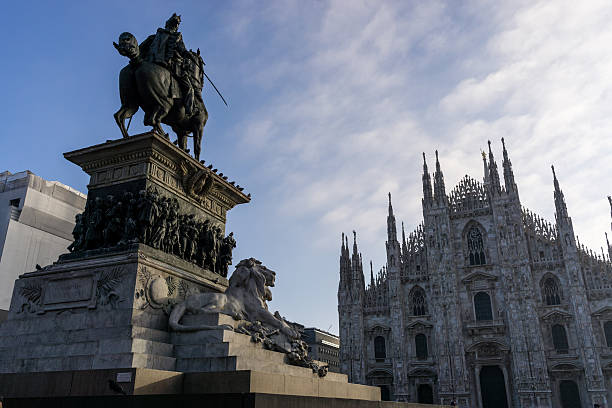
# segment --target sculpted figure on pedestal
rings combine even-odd
[[[137,213],[138,201],[134,197],[134,195],[130,192],[124,192],[124,202],[126,205],[126,214],[124,220],[124,225],[123,234],[119,244],[126,244],[137,241]]]
[[[291,364],[310,368],[320,376],[325,376],[327,372],[327,367],[321,367],[307,356],[307,345],[301,340],[301,336],[296,326],[286,321],[278,312],[272,313],[268,310],[267,301],[273,300],[270,287],[274,287],[276,273],[265,267],[260,261],[250,258],[240,261],[229,280],[229,286],[224,293],[205,292],[188,295],[184,301],[175,305],[170,314],[169,325],[174,331],[183,332],[190,332],[204,330],[234,330],[234,326],[225,324],[219,325],[183,325],[181,320],[185,314],[222,313],[231,316],[236,320],[242,320],[236,331],[250,336],[254,342],[262,342],[267,349],[287,353],[287,361]],[[231,233],[227,238],[228,243],[234,238]]]
[[[167,219],[166,221],[167,225],[167,230],[165,234],[164,243],[164,251],[167,252],[174,253],[177,249],[179,239],[178,220],[178,202],[175,198],[170,206]]]
[[[193,314],[204,313],[221,313],[229,315],[238,320],[258,321],[265,325],[279,330],[286,335],[292,338],[299,338],[299,333],[284,320],[278,318],[268,310],[266,301],[273,299],[269,288],[275,285],[275,272],[262,265],[261,261],[251,258],[240,261],[229,281],[229,286],[225,293],[216,293],[210,292],[193,294],[187,297],[184,302],[177,304],[171,312],[169,323],[171,328],[176,331],[195,331],[208,329],[231,328],[226,326],[183,326],[180,321],[184,314],[188,312]]]
[[[83,214],[77,214],[75,217],[75,225],[72,233],[74,240],[67,249],[71,252],[81,250],[83,243],[84,235]]]
[[[173,14],[163,28],[159,28],[156,34],[150,36],[139,46],[138,41],[131,33],[125,32],[120,35],[118,44],[113,43],[120,54],[129,58],[131,62],[121,70],[119,80],[121,108],[113,115],[124,137],[129,137],[125,123],[125,119],[130,119],[140,107],[145,112],[144,125],[153,126],[155,132],[165,135],[160,123],[168,124],[176,134],[178,146],[186,151],[187,137],[192,133],[194,141],[194,155],[197,160],[200,156],[202,132],[208,116],[201,94],[204,75],[204,63],[200,55],[199,49],[195,52],[186,49],[181,34],[178,30],[181,20],[180,16]]]
[[[107,248],[122,247],[134,243],[141,243],[182,258],[223,276],[227,276],[228,267],[232,261],[232,250],[237,246],[232,232],[228,237],[223,237],[222,228],[207,219],[202,221],[196,218],[194,214],[181,214],[178,199],[163,196],[153,189],[139,191],[137,198],[130,192],[124,192],[120,200],[110,194],[104,199],[97,197],[89,201],[84,212],[76,217],[73,232],[74,241],[68,248],[72,253]]]
[[[103,241],[102,240],[101,231],[103,227],[103,202],[100,197],[96,197],[94,201],[89,201],[84,213],[87,213],[86,220],[86,228],[84,241],[84,249],[93,249],[102,246]]]
[[[105,214],[106,226],[103,231],[104,245],[108,247],[115,245],[120,240],[123,228],[123,220],[125,216],[124,212],[123,201],[115,201],[113,196],[108,196],[107,200],[107,209]]]
[[[229,264],[230,266],[232,262],[232,251],[236,246],[236,241],[233,236],[233,231],[228,236],[224,238],[220,247],[218,272],[222,277],[227,277]]]

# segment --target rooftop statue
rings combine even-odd
[[[208,116],[201,94],[204,75],[204,63],[199,49],[195,52],[186,48],[181,34],[178,30],[182,19],[179,15],[173,14],[167,21],[164,28],[158,28],[157,32],[146,39],[139,45],[135,37],[129,32],[122,33],[119,37],[119,43],[112,43],[120,54],[130,59],[129,64],[122,69],[119,76],[121,106],[114,116],[124,138],[129,136],[125,124],[126,119],[130,120],[140,107],[145,112],[144,125],[153,127],[154,132],[165,135],[160,123],[168,124],[176,134],[178,147],[187,151],[187,137],[192,133],[195,159],[199,159],[201,148],[202,132]]]

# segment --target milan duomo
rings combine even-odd
[[[575,234],[562,191],[553,169],[555,214],[556,224],[549,223],[522,206],[508,153],[503,145],[503,187],[489,142],[488,160],[483,152],[484,184],[467,176],[447,195],[437,152],[433,186],[426,162],[423,166],[423,223],[406,237],[403,228],[399,242],[390,196],[387,222],[386,265],[366,286],[361,255],[358,251],[356,235],[350,250],[348,238],[343,236],[340,263],[339,304],[341,369],[354,382],[380,386],[383,399],[449,404],[454,401],[460,407],[498,408],[503,407],[607,407],[612,398],[612,268],[609,243],[607,255],[597,255],[580,244]]]

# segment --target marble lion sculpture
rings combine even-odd
[[[269,288],[274,287],[276,273],[266,267],[259,261],[253,258],[249,258],[239,262],[229,281],[229,286],[224,293],[198,293],[187,296],[184,301],[175,305],[170,313],[169,325],[174,331],[183,332],[219,329],[234,329],[229,325],[184,325],[179,322],[185,314],[220,313],[230,315],[236,320],[246,320],[252,322],[259,322],[264,325],[278,330],[289,338],[295,339],[300,337],[298,332],[279,316],[269,312],[266,301],[272,300],[272,295]]]

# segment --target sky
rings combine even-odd
[[[465,174],[483,179],[481,153],[490,139],[498,163],[501,167],[501,137],[505,137],[523,206],[554,222],[553,186],[550,165],[554,164],[579,241],[600,252],[610,227],[609,196],[612,161],[612,3],[608,1],[386,1],[135,1],[11,2],[3,5],[5,20],[0,27],[3,43],[0,110],[1,169],[16,172],[27,169],[48,180],[58,180],[85,193],[88,175],[64,159],[61,153],[122,137],[111,115],[119,108],[118,71],[128,62],[111,45],[126,30],[142,41],[159,28],[174,11],[182,16],[181,29],[187,48],[201,49],[207,72],[230,104],[226,108],[208,83],[202,93],[210,116],[204,132],[202,157],[252,193],[252,202],[229,211],[227,232],[233,231],[238,242],[233,259],[256,257],[278,274],[270,307],[292,321],[338,333],[337,294],[341,233],[356,230],[365,265],[372,259],[376,271],[385,263],[387,193],[391,191],[396,218],[411,232],[422,220],[422,152],[426,152],[431,170],[437,148],[448,193]],[[131,123],[130,133],[146,132],[140,111]]]

